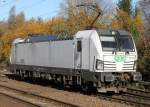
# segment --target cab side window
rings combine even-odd
[[[77,52],[81,52],[82,50],[82,43],[80,39],[78,42],[77,40]]]

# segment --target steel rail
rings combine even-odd
[[[25,103],[38,107],[42,107],[39,105],[28,101],[15,96],[10,95],[5,93],[0,92],[1,95],[4,95],[10,98],[12,98]]]
[[[7,86],[0,84],[0,88],[1,87],[14,91],[27,95],[30,95],[41,99],[53,102],[57,103],[61,105],[64,105],[68,107],[80,107],[78,105],[72,104],[71,103],[58,100],[56,100],[56,99],[44,96],[31,92],[26,91],[18,89],[8,86]],[[36,106],[38,106],[37,104]]]
[[[150,107],[150,104],[145,103],[137,101],[129,100],[132,98],[125,99],[124,99],[122,95],[122,98],[120,98],[117,96],[113,97],[115,96],[102,95],[99,95],[99,98],[105,99],[111,101],[120,102],[125,103],[129,105],[139,106],[142,107]],[[131,97],[133,98],[135,97]]]
[[[147,91],[135,89],[128,89],[128,91],[135,92],[139,92],[143,93],[150,94],[150,91]]]

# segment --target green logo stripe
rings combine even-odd
[[[125,62],[126,60],[126,56],[122,55],[116,55],[114,58],[115,61],[118,62]]]

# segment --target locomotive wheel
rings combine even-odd
[[[89,89],[87,85],[83,85],[82,87],[82,91],[83,91],[87,92]]]
[[[93,89],[93,83],[91,82],[87,82],[89,83],[84,83],[82,86],[82,90],[86,92],[91,92]]]

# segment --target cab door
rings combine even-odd
[[[82,39],[77,39],[75,45],[76,43],[75,48],[75,54],[74,57],[75,55],[74,59],[75,69],[81,69],[82,67]]]

